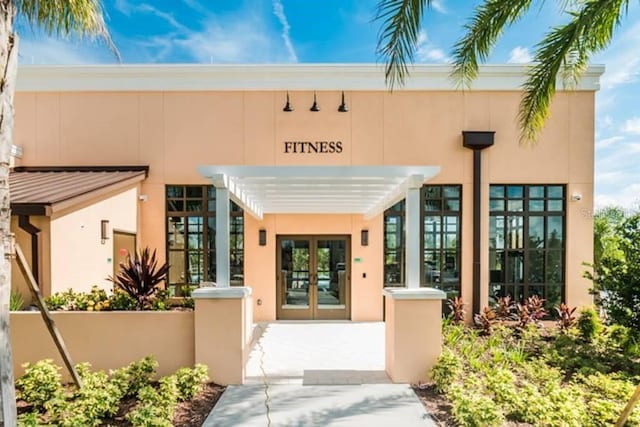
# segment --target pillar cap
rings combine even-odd
[[[446,295],[443,291],[433,288],[383,288],[383,294],[384,296],[399,300],[441,300],[446,299]]]
[[[253,290],[249,287],[203,287],[194,290],[191,295],[193,299],[228,299],[243,298],[251,295]]]

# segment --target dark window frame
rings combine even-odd
[[[517,290],[522,289],[522,297],[526,298],[532,294],[531,289],[541,288],[543,292],[542,297],[547,300],[547,308],[565,300],[566,294],[566,252],[567,188],[566,184],[510,184],[497,183],[489,185],[489,238],[491,239],[491,224],[494,217],[502,217],[504,222],[502,229],[504,237],[504,248],[492,248],[491,241],[488,242],[489,268],[489,282],[488,290],[490,299],[500,296],[509,295],[518,301]],[[509,249],[507,244],[508,218],[522,218],[522,247]],[[560,248],[549,248],[549,217],[562,217],[562,239]],[[531,218],[543,218],[542,231],[544,238],[544,244],[542,248],[532,246],[529,240],[531,229]],[[522,276],[521,281],[510,281],[510,273],[509,254],[522,253]],[[532,270],[531,257],[533,252],[543,253],[543,263],[541,267],[542,281],[531,281],[531,274]],[[559,254],[561,262],[560,279],[556,283],[548,280],[550,269],[550,254]],[[492,270],[491,259],[498,259],[501,251],[505,254],[501,259],[503,267],[501,276],[495,281],[497,274],[493,273],[501,270]],[[560,301],[550,301],[548,297],[550,288],[560,286]],[[522,187],[522,197],[509,197],[509,188]],[[562,197],[554,197],[549,195],[549,189],[555,187],[562,187]],[[509,210],[509,200],[514,202],[522,200],[522,210]],[[562,201],[562,210],[549,210],[549,201],[554,202]],[[542,196],[531,196],[531,188],[540,187],[544,188]],[[541,211],[537,209],[531,210],[532,202],[543,202]],[[502,187],[502,196],[492,196],[492,189]],[[502,203],[502,209],[492,209],[493,202]],[[494,290],[500,285],[504,289],[498,293]]]
[[[447,261],[446,255],[451,251],[444,247],[444,237],[447,233],[444,226],[445,217],[455,216],[457,220],[455,260],[455,264],[458,268],[457,282],[449,282],[446,290],[452,288],[460,295],[462,279],[462,228],[463,188],[462,184],[424,184],[420,190],[420,224],[421,246],[420,250],[422,262],[420,268],[421,286],[432,286],[442,289],[443,285],[441,277],[438,282],[427,282],[425,272],[425,254],[429,251],[437,251],[440,262],[437,271],[442,272]],[[383,245],[384,286],[403,286],[405,282],[405,265],[404,261],[406,252],[405,217],[404,199],[384,212],[383,229],[384,240]],[[394,251],[388,249],[387,244],[387,220],[390,216],[399,218],[399,226],[403,227],[400,233],[401,239],[399,251],[400,262],[399,271],[400,281],[394,282],[387,281],[388,275],[387,253]],[[439,238],[441,243],[439,248],[430,249],[426,248],[424,228],[424,222],[426,216],[439,216],[441,223]],[[437,200],[427,196],[428,191],[437,188],[440,195],[439,199],[441,208],[436,210],[426,210],[426,200]],[[444,197],[444,188],[456,187],[458,197]],[[456,200],[459,208],[453,209],[445,204],[445,200]],[[400,204],[400,209],[393,209]]]
[[[166,260],[170,263],[172,253],[182,253],[185,275],[180,282],[171,282],[171,274],[167,277],[166,288],[177,295],[183,294],[183,287],[196,287],[200,282],[215,281],[216,267],[215,228],[213,228],[213,236],[209,236],[210,232],[208,225],[210,220],[216,221],[215,202],[215,187],[208,185],[198,185],[166,184],[165,189],[165,252]],[[232,285],[243,285],[244,257],[244,211],[231,200],[230,213],[230,255],[232,279]],[[197,249],[189,249],[187,232],[183,231],[184,245],[182,249],[171,249],[169,224],[172,218],[184,218],[181,223],[188,227],[189,218],[199,218],[202,225],[201,238],[201,246]],[[190,277],[190,261],[193,256],[198,257],[198,264],[202,264],[201,276],[197,274],[198,279],[195,283]],[[234,267],[237,271],[239,265],[242,278],[238,280],[238,274],[233,275]],[[200,196],[189,197],[189,192],[200,191]],[[170,189],[182,195],[176,196],[170,195]],[[188,209],[199,203],[200,209]],[[240,235],[241,239],[233,238],[233,234]],[[169,209],[173,205],[176,209]]]
[[[462,214],[463,186],[460,184],[426,184],[422,186],[420,193],[421,219],[420,223],[421,243],[421,257],[422,261],[420,267],[421,286],[428,286],[443,290],[447,293],[447,298],[461,295],[462,271]],[[445,287],[443,280],[443,272],[446,270],[447,254],[453,250],[447,250],[445,243],[446,241],[445,237],[448,233],[446,229],[445,222],[445,217],[457,217],[457,222],[456,233],[455,264],[458,268],[457,275],[458,280],[454,282],[450,281]],[[439,248],[428,249],[426,246],[424,224],[426,216],[440,216]],[[439,280],[432,282],[428,282],[425,272],[425,259],[427,251],[438,252],[438,256],[440,261],[435,271],[439,272]],[[441,209],[426,210],[426,206],[427,200],[436,200],[440,202]],[[445,197],[445,188],[453,188],[457,189],[458,197]],[[428,197],[428,190],[438,188],[439,197]],[[450,200],[454,200],[458,202],[458,209],[452,209],[446,202]]]

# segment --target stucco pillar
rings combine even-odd
[[[430,379],[430,371],[441,353],[442,345],[442,301],[446,296],[444,292],[431,288],[409,289],[405,288],[385,288],[383,292],[385,296],[385,370],[394,383],[418,383]]]
[[[409,188],[406,193],[405,210],[405,228],[406,244],[405,248],[406,252],[405,262],[406,280],[406,288],[419,288],[421,281],[420,275],[421,253],[420,208],[420,188]]]
[[[216,285],[219,287],[230,287],[230,260],[229,249],[230,245],[229,238],[230,207],[229,190],[226,188],[216,188],[216,232],[215,236],[216,250]]]
[[[211,287],[195,289],[192,294],[195,301],[195,362],[208,366],[210,380],[222,385],[242,384],[244,380],[246,360],[248,356],[253,332],[253,309],[251,293],[251,288],[246,287],[220,288]]]

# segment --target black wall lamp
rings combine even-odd
[[[312,107],[311,105],[310,111],[315,112],[319,112],[320,110],[320,109],[317,103],[316,93],[314,90],[314,99]]]
[[[289,93],[287,90],[286,97],[286,103],[282,110],[285,112],[290,112],[294,111],[294,108],[291,106],[289,97]]]
[[[362,229],[361,232],[361,246],[368,246],[369,240],[369,233],[368,229]]]
[[[349,110],[347,104],[346,106],[344,91],[342,91],[341,103],[338,108],[338,112],[348,112]]]
[[[109,239],[109,220],[101,220],[101,226],[100,231],[101,243],[104,244],[107,242],[105,241]]]
[[[266,246],[267,242],[267,238],[266,231],[265,229],[260,229],[259,232],[259,245],[262,246]]]

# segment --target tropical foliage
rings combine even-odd
[[[567,19],[566,23],[551,28],[536,46],[533,63],[529,70],[519,111],[519,121],[521,128],[521,142],[533,141],[537,138],[549,114],[550,103],[557,89],[556,84],[559,77],[567,89],[575,86],[593,55],[607,47],[612,39],[614,31],[627,12],[629,0],[589,0],[567,1],[556,1]],[[476,8],[472,17],[465,26],[465,34],[455,45],[453,53],[453,77],[462,87],[468,87],[477,76],[480,63],[486,61],[504,30],[515,23],[539,3],[530,0],[486,0]],[[431,6],[431,0],[381,0],[378,7],[378,19],[383,22],[378,41],[378,52],[386,62],[386,80],[391,87],[404,83],[409,73],[407,63],[412,61],[419,35],[424,10]]]
[[[640,378],[640,348],[627,345],[631,329],[618,326],[605,327],[591,312],[588,319],[580,319],[584,330],[570,327],[563,332],[555,328],[542,328],[531,323],[525,329],[509,327],[504,324],[494,324],[491,334],[482,336],[478,330],[446,321],[443,331],[444,341],[443,352],[432,372],[436,390],[445,395],[452,405],[452,415],[461,426],[499,426],[516,424],[555,426],[609,426],[616,422]],[[626,426],[640,426],[640,410],[634,409]],[[593,337],[592,330],[601,330]]]
[[[93,371],[88,363],[76,366],[84,386],[80,389],[66,387],[61,383],[60,368],[50,360],[39,361],[33,365],[25,365],[25,373],[17,382],[18,396],[21,401],[21,412],[18,425],[25,426],[54,425],[59,426],[86,426],[109,425],[114,424],[116,414],[121,414],[118,420],[118,425],[122,424],[121,418],[125,418],[134,426],[171,426],[178,403],[192,399],[203,390],[204,384],[208,381],[207,368],[202,365],[197,365],[193,368],[182,368],[171,375],[163,377],[154,383],[158,362],[152,357],[148,356],[127,366],[108,373],[101,371]]]
[[[636,336],[640,337],[640,212],[627,218],[615,227],[613,232],[604,243],[610,247],[603,252],[592,273],[586,275],[593,280],[594,290],[600,297],[600,302],[611,322],[626,326],[637,332]]]
[[[137,252],[132,256],[128,254],[123,262],[120,263],[120,270],[115,277],[109,277],[108,280],[112,281],[115,287],[123,291],[136,302],[136,309],[149,309],[153,304],[154,299],[156,295],[161,289],[159,285],[165,280],[169,270],[169,266],[166,262],[159,267],[155,249],[152,253],[148,247],[147,247]]]

